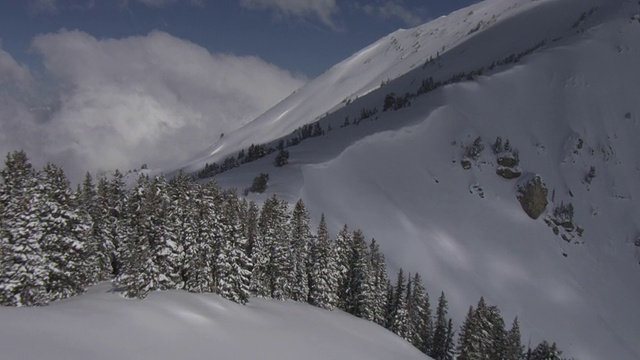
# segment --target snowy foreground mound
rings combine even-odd
[[[245,307],[211,294],[193,294],[181,291],[154,292],[146,300],[125,300],[120,294],[111,292],[111,284],[103,283],[89,290],[88,294],[40,308],[0,308],[0,359],[47,359],[52,360],[93,359],[151,359],[155,360],[196,359],[306,359],[365,359],[369,360],[408,359],[429,359],[404,340],[375,324],[338,311],[327,311],[304,304],[254,299]]]

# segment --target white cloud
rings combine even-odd
[[[340,28],[333,19],[333,15],[339,10],[335,0],[240,0],[240,5],[250,9],[269,9],[275,11],[275,15],[282,16],[305,17],[314,16],[327,26],[334,30],[339,30]]]
[[[386,1],[381,3],[376,4],[356,5],[357,8],[359,8],[367,14],[373,16],[378,16],[384,19],[397,18],[409,26],[416,26],[425,22],[425,18],[423,17],[427,11],[423,8],[410,9],[406,7],[402,1]]]
[[[48,80],[32,85],[30,97],[11,91],[0,92],[0,149],[3,153],[23,147],[37,163],[53,161],[63,166],[75,181],[85,171],[127,169],[147,163],[151,166],[166,166],[185,160],[217,139],[221,133],[228,132],[248,122],[302,85],[304,81],[256,57],[241,57],[211,53],[197,45],[158,31],[142,36],[99,40],[78,30],[36,36],[31,47],[42,57],[47,73],[55,79],[56,85],[47,87]],[[26,68],[17,64],[6,52],[0,52],[0,90],[11,78],[14,83],[29,84],[31,76]]]

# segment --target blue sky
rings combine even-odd
[[[165,31],[179,38],[191,41],[215,53],[221,52],[239,55],[255,55],[280,67],[313,78],[332,65],[381,37],[401,27],[408,28],[473,3],[478,0],[380,0],[376,1],[294,0],[221,0],[214,1],[168,0],[93,0],[32,0],[28,1],[4,0],[0,2],[0,34],[4,49],[19,59],[30,60],[28,52],[33,37],[38,34],[55,32],[63,28],[70,30],[77,29],[99,38],[121,38],[133,35],[144,35],[155,29]]]
[[[469,0],[226,0],[0,0],[0,153],[23,149],[38,167],[49,161],[62,165],[72,181],[80,180],[85,171],[100,172],[131,169],[146,163],[151,167],[170,168],[189,159],[227,133],[249,122],[331,66],[398,28],[408,28],[475,2]]]

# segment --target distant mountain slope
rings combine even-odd
[[[549,41],[576,32],[574,27],[582,13],[597,5],[600,9],[599,16],[603,15],[622,0],[605,1],[599,0],[489,0],[471,6],[412,29],[397,31],[383,38],[336,65],[242,128],[227,134],[190,163],[189,169],[198,169],[208,162],[220,161],[225,157],[253,144],[263,143],[283,136],[302,125],[310,123],[379,88],[384,83],[403,77],[396,85],[403,88],[429,75],[443,80],[458,72],[473,70],[488,65],[493,61],[523,50],[544,39]],[[424,63],[437,58],[443,58],[436,66],[427,67]],[[582,21],[579,26],[590,25],[588,21]]]
[[[269,190],[293,200],[301,196],[317,219],[323,211],[334,230],[346,222],[378,240],[391,265],[422,273],[432,294],[445,290],[455,319],[460,324],[468,306],[482,295],[502,309],[505,317],[520,316],[525,342],[529,336],[533,345],[543,338],[556,341],[568,356],[583,360],[640,359],[640,309],[636,304],[640,294],[640,151],[640,66],[640,4],[636,1],[611,0],[591,1],[573,0],[487,1],[417,28],[394,33],[342,63],[242,129],[216,143],[204,157],[193,162],[190,169],[197,170],[205,162],[217,161],[252,143],[267,143],[334,109],[319,122],[327,133],[289,148],[291,163],[281,168],[273,167],[274,154],[216,176],[222,186],[247,187],[259,172],[270,173]],[[483,74],[444,86],[413,99],[410,106],[394,111],[382,111],[385,94],[415,92],[426,77],[444,80],[459,72],[467,73],[485,66]],[[516,198],[518,184],[527,175],[539,174],[548,188],[546,213],[534,220],[526,215]],[[498,135],[508,140],[519,152],[521,179],[507,180],[495,174],[500,166],[490,147]],[[583,236],[550,223],[555,207],[571,203],[575,209],[573,224],[583,228]],[[480,135],[486,148],[466,171],[461,165],[466,149]],[[449,34],[444,51],[437,37],[425,37],[418,51],[408,50],[416,33]],[[542,47],[522,58],[490,69],[489,64],[530,49],[541,40],[547,40]],[[378,113],[353,125],[362,109],[379,109]],[[384,54],[395,36],[400,49]],[[352,95],[361,97],[342,107],[340,99]],[[381,66],[369,72],[365,70],[376,60]],[[370,92],[388,77],[391,81],[379,89]],[[469,33],[482,19],[481,30]],[[498,21],[486,26],[495,13]],[[352,124],[342,128],[345,116]],[[431,55],[437,59],[422,66]],[[587,179],[592,166],[595,177]],[[317,96],[316,90],[332,96]]]
[[[40,308],[0,308],[0,358],[32,360],[41,359],[59,360],[80,359],[151,359],[155,360],[196,359],[376,359],[429,359],[405,341],[379,326],[336,310],[331,312],[300,303],[271,301],[254,299],[246,306],[238,305],[212,294],[192,294],[180,291],[155,292],[144,300],[126,300],[116,293],[110,293],[110,284],[101,284],[91,289],[88,294]]]

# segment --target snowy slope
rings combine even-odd
[[[259,172],[270,173],[270,190],[292,200],[302,197],[317,219],[323,211],[334,230],[346,222],[378,240],[391,265],[422,273],[432,294],[445,290],[456,322],[461,323],[467,308],[481,296],[501,308],[507,320],[519,315],[526,342],[536,343],[543,338],[557,342],[567,355],[582,359],[640,359],[640,311],[636,303],[640,295],[640,248],[633,244],[640,236],[640,107],[640,21],[638,1],[608,0],[550,0],[526,1],[504,0],[483,2],[412,30],[398,31],[343,62],[241,130],[227,136],[190,165],[196,170],[204,161],[216,161],[252,143],[264,143],[284,135],[327,112],[333,112],[320,121],[324,127],[331,123],[333,131],[290,148],[290,164],[282,168],[273,167],[273,155],[217,176],[223,186],[247,187]],[[510,140],[520,153],[522,171],[540,174],[556,200],[547,207],[547,215],[559,202],[571,203],[576,207],[575,223],[585,229],[584,235],[567,242],[553,233],[542,218],[531,220],[516,201],[516,183],[496,176],[496,160],[488,148],[497,135]],[[546,45],[515,64],[499,66],[474,80],[449,85],[415,99],[411,106],[397,111],[380,113],[356,126],[340,127],[346,115],[355,118],[362,108],[381,107],[385,93],[414,91],[425,76],[445,79],[456,72],[473,70],[528,48],[546,37]],[[464,146],[478,136],[483,136],[487,149],[469,171],[460,166]],[[445,48],[436,64],[423,67],[424,59],[441,50],[444,42]],[[597,175],[590,185],[583,180],[592,165]],[[480,20],[491,25],[470,34]],[[339,109],[342,98],[360,98]],[[375,92],[382,78],[393,80]],[[386,51],[396,38],[400,46]],[[596,5],[599,9],[581,20]],[[420,48],[410,46],[419,39]]]
[[[125,300],[120,294],[111,292],[111,284],[102,284],[93,288],[85,295],[41,308],[0,308],[0,358],[30,360],[43,359],[60,360],[79,359],[151,359],[155,360],[196,359],[378,359],[429,359],[409,344],[381,327],[339,311],[327,311],[300,303],[271,301],[255,299],[245,307],[211,294],[192,294],[180,291],[153,293],[145,300]]]
[[[401,89],[424,77],[425,73],[436,78],[445,79],[457,72],[489,65],[491,61],[522,50],[545,38],[553,39],[574,31],[569,25],[578,19],[582,11],[587,10],[601,2],[601,7],[608,7],[621,0],[608,2],[600,0],[493,0],[476,4],[412,29],[401,29],[383,38],[336,65],[242,128],[226,135],[193,160],[187,168],[199,169],[207,162],[220,161],[225,157],[251,145],[261,143],[284,136],[301,125],[310,123],[381,87],[381,83],[386,83],[404,75],[405,80],[399,84]],[[425,66],[426,61],[439,57],[446,59],[444,68],[437,66]]]

